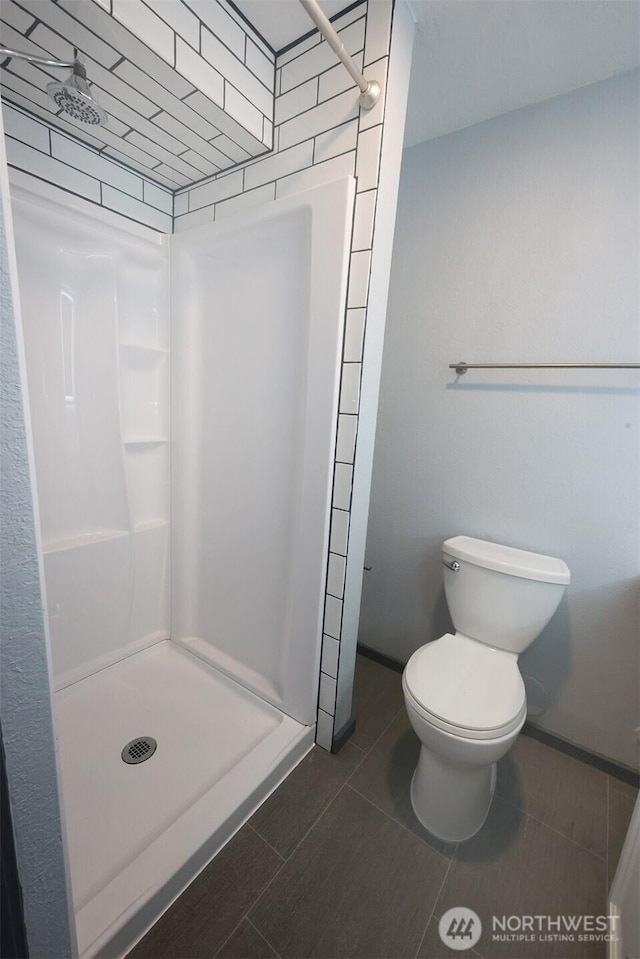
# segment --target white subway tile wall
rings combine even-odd
[[[361,364],[357,363],[345,363],[343,364],[339,409],[341,413],[350,414],[357,414],[359,405],[359,395]]]
[[[366,313],[365,309],[348,309],[347,313],[344,344],[344,362],[357,362],[361,360],[363,348],[365,317]]]
[[[340,634],[342,615],[342,601],[327,593],[325,600],[325,614],[324,631],[329,635],[336,639],[340,638]]]
[[[344,590],[344,585],[346,565],[346,559],[338,554],[330,553],[329,558],[327,577],[327,593],[338,598],[342,598]]]
[[[287,150],[282,150],[266,159],[261,163],[247,167],[244,172],[244,189],[251,189],[268,181],[274,181],[302,168],[311,167],[313,159],[313,142],[309,140]]]
[[[388,56],[390,44],[391,26],[393,4],[374,0],[369,6],[366,28],[365,55],[365,65],[369,64]]]
[[[205,206],[209,206],[217,201],[236,194],[242,191],[243,171],[235,171],[217,179],[209,182],[190,191],[189,198],[189,211]]]
[[[217,105],[222,106],[224,102],[224,77],[199,55],[179,37],[177,37],[175,58],[176,64],[176,69],[192,83],[195,88],[199,90]]]
[[[178,233],[184,230],[192,229],[203,225],[207,223],[213,222],[213,207],[204,207],[186,214],[174,220],[174,232]]]
[[[92,0],[1,0],[0,15],[3,44],[38,55],[72,61],[75,47],[85,59],[95,95],[110,116],[105,127],[91,127],[60,115],[44,89],[52,78],[60,79],[60,70],[35,66],[11,57],[2,64],[2,100],[28,111],[64,133],[74,129],[78,139],[152,179],[161,186],[174,190],[197,182],[271,150],[273,141],[275,54],[226,0],[112,0],[111,4]]]
[[[280,126],[279,149],[284,149],[294,144],[311,138],[323,132],[331,129],[357,116],[359,110],[357,96],[350,90],[304,112],[284,123]]]
[[[220,4],[215,0],[186,0],[187,4],[209,29],[214,34],[240,59],[244,54],[244,40],[245,30],[240,27],[228,4]]]
[[[46,124],[5,103],[3,108],[8,164],[13,167],[159,231],[171,234],[173,223],[173,193],[124,167],[114,160],[52,129]]]
[[[50,150],[52,156],[75,168],[136,198],[143,200],[143,180],[138,176],[120,166],[111,160],[86,148],[67,137],[51,130],[50,139]],[[158,191],[170,197],[172,196],[157,186]],[[47,128],[42,125],[38,124],[45,132]],[[42,151],[47,152],[49,144]],[[170,214],[174,213],[171,208]]]
[[[339,62],[333,67],[324,73],[319,79],[319,101],[322,102],[348,89],[353,88],[355,84],[349,73],[345,70],[343,65]],[[358,69],[362,71],[363,63],[363,50],[353,55],[353,59],[356,64]]]
[[[200,24],[198,18],[182,0],[162,0],[162,9],[161,14],[162,18],[173,30],[177,34],[189,43],[194,49],[198,49],[200,32]]]
[[[46,180],[85,198],[100,203],[101,188],[100,181],[51,157],[50,154],[41,152],[22,142],[7,137],[6,147],[7,151],[7,158],[9,165],[26,171],[41,179]]]
[[[318,163],[324,160],[355,150],[358,130],[358,120],[354,119],[315,137],[314,146],[314,162]]]
[[[332,514],[330,544],[330,551],[346,557],[347,552],[349,521],[349,514],[346,509],[333,509]]]
[[[312,188],[345,176],[353,176],[355,171],[355,150],[329,160],[317,163],[307,168],[276,181],[276,197],[280,198]]]
[[[338,424],[336,448],[336,462],[353,463],[355,452],[355,448],[357,429],[357,417],[354,415],[348,415],[340,414],[338,417]]]
[[[335,708],[336,692],[336,679],[321,671],[319,691],[319,700],[318,704],[320,709],[329,714],[333,713]]]
[[[316,36],[316,43],[308,51],[289,60],[282,66],[277,62],[276,67],[282,70],[280,84],[280,93],[283,94],[304,81],[314,76],[318,76],[336,65],[336,55],[325,41],[319,42]],[[338,31],[342,42],[349,53],[353,55],[364,48],[365,26],[365,15],[354,23],[346,27],[341,27],[339,20],[335,21],[334,26]],[[363,14],[365,14],[364,3],[361,8]]]
[[[334,510],[346,511],[350,510],[353,467],[349,464],[336,462],[334,471],[333,502]]]
[[[274,61],[273,57],[269,58],[257,44],[247,35],[245,57],[245,62],[248,68],[263,84],[273,95],[274,88]]]
[[[241,209],[295,193],[350,174],[357,179],[334,472],[317,733],[317,742],[328,750],[339,731],[334,729],[336,679],[340,669],[340,645],[350,518],[352,477],[357,438],[360,384],[384,117],[384,97],[390,40],[392,0],[364,1],[333,22],[348,50],[365,64],[365,74],[382,84],[381,105],[368,112],[358,108],[358,91],[324,40],[316,33],[284,52],[275,62],[276,90],[275,111],[269,115],[262,112],[274,67],[273,55],[259,37],[248,37],[236,12],[214,0],[171,0],[166,7],[165,22],[182,37],[176,51],[194,47],[195,17],[204,35],[215,34],[216,42],[206,38],[203,53],[213,61],[202,65],[214,72],[219,42],[252,72],[253,81],[243,89],[225,76],[225,106],[230,93],[233,110],[251,132],[239,133],[232,117],[223,113],[199,90],[192,90],[177,105],[161,101],[156,82],[143,68],[124,61],[106,73],[113,88],[107,92],[118,97],[117,83],[129,82],[149,109],[147,115],[169,137],[185,145],[179,156],[168,140],[156,135],[154,150],[162,162],[154,170],[155,185],[138,173],[148,160],[152,139],[148,127],[137,126],[138,136],[111,137],[99,155],[62,133],[49,133],[47,126],[12,108],[7,122],[9,163],[165,232],[176,232],[234,214]],[[216,164],[218,150],[238,165],[231,171],[217,173],[194,185],[189,179],[195,169],[200,179],[204,160]],[[255,139],[269,134],[273,122],[274,151],[255,159]],[[11,96],[25,103],[28,92],[18,72],[10,74]],[[33,0],[25,0],[10,16],[25,19]],[[157,185],[160,176],[165,177],[164,185],[180,187],[174,194]],[[57,5],[64,10],[74,0],[61,0]],[[115,161],[123,159],[128,169]]]
[[[43,152],[49,152],[50,140],[50,134],[48,128],[31,118],[16,110],[7,109],[5,113],[4,120],[4,126],[6,134]]]
[[[279,125],[316,105],[318,101],[318,77],[313,77],[290,91],[277,97],[275,104],[275,124]]]
[[[143,199],[145,203],[151,205],[173,217],[173,195],[167,191],[157,187],[156,185],[148,181],[143,181]]]
[[[173,212],[175,217],[188,213],[188,195],[184,193],[182,194],[176,194],[174,198],[174,208]]]
[[[141,0],[112,0],[112,15],[131,31],[136,37],[144,36],[148,45],[167,62],[173,64],[174,58],[174,40],[175,34],[172,28]]]
[[[216,218],[219,219],[275,199],[275,183],[268,183],[250,190],[220,202],[216,206]]]
[[[330,745],[333,739],[334,713],[329,714],[319,707],[317,717],[316,740],[319,745],[324,745],[324,748],[330,749]]]
[[[370,250],[353,252],[351,258],[351,262],[348,295],[348,308],[366,307],[367,299],[371,254]]]
[[[378,125],[359,133],[356,173],[360,190],[364,191],[377,188],[382,134],[382,126]]]
[[[376,126],[381,123],[384,113],[386,99],[385,95],[386,89],[386,75],[388,63],[388,57],[382,59],[374,62],[367,65],[363,71],[367,80],[374,80],[378,82],[381,88],[381,94],[377,102],[371,110],[367,111],[367,115],[363,117],[360,126],[360,130],[364,130]]]
[[[239,122],[243,128],[257,138],[265,136],[264,127],[265,118],[258,108],[247,98],[230,84],[225,84],[225,111]],[[269,140],[270,144],[272,140],[272,133]]]
[[[353,231],[353,240],[352,247],[354,251],[362,251],[371,249],[372,245],[376,198],[376,190],[370,190],[357,195]]]
[[[339,651],[340,646],[339,641],[325,634],[323,637],[323,642],[321,666],[321,671],[327,675],[337,679]]]

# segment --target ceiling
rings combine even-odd
[[[298,0],[235,0],[235,5],[276,52],[316,28]],[[320,5],[325,15],[330,18],[352,4],[343,0],[320,0]]]
[[[417,20],[404,147],[443,135],[515,109],[573,90],[640,65],[640,2],[633,0],[458,0],[411,0],[410,4]]]

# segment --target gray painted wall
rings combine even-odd
[[[439,546],[446,537],[462,533],[562,557],[572,570],[572,583],[555,618],[521,660],[522,670],[545,685],[550,706],[534,721],[554,733],[629,766],[637,766],[637,741],[632,730],[639,725],[638,574],[640,553],[638,371],[592,372],[500,371],[468,374],[457,381],[450,362],[640,361],[638,318],[638,74],[636,70],[408,149],[404,154],[385,343],[366,561],[374,568],[365,576],[359,642],[404,662],[415,648],[451,629],[442,587]],[[534,707],[542,703],[532,687]]]
[[[49,667],[40,578],[20,370],[19,350],[14,319],[10,264],[7,238],[11,237],[6,206],[8,194],[4,147],[0,147],[0,172],[2,203],[0,210],[0,685],[0,717],[2,724],[18,864],[23,894],[29,953],[32,959],[62,959],[73,954],[69,899],[67,886],[49,676]]]

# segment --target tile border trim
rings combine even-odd
[[[524,734],[567,755],[617,779],[640,789],[640,773],[630,768],[607,758],[595,752],[575,744],[532,723],[527,720],[522,730]]]

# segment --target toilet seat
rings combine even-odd
[[[522,726],[526,713],[526,700],[524,684],[514,656],[458,634],[446,634],[439,639],[420,648],[412,655],[404,671],[403,685],[415,708],[427,722],[453,735],[473,739],[492,739],[501,737]]]

